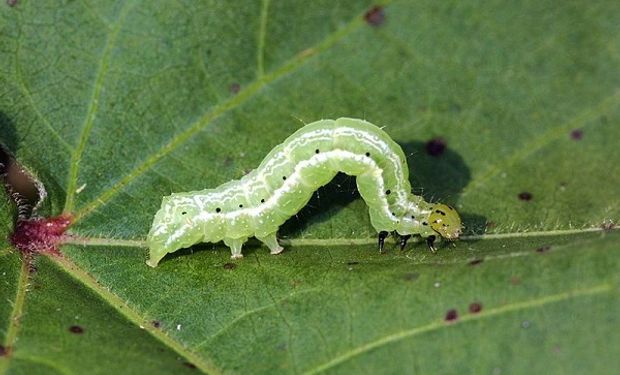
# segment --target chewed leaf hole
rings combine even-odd
[[[14,159],[7,150],[0,145],[0,177],[7,193],[15,203],[17,207],[18,220],[31,217],[41,201],[45,198],[46,194],[42,184],[29,172]]]

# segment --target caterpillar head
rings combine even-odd
[[[450,241],[458,239],[462,232],[462,225],[460,216],[453,207],[443,204],[437,204],[433,206],[432,211],[429,217],[430,227],[442,237]]]
[[[150,250],[150,255],[147,264],[154,268],[164,256],[181,248],[188,247],[195,243],[201,235],[202,230],[196,230],[195,218],[197,209],[192,200],[180,195],[174,195],[164,198],[160,209],[155,215],[151,229],[147,237],[147,243]]]

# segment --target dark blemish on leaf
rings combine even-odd
[[[24,254],[46,253],[59,254],[57,246],[63,235],[71,223],[71,218],[68,214],[55,217],[47,218],[37,218],[17,221],[15,229],[10,238],[12,244]]]
[[[414,281],[418,279],[420,275],[419,273],[412,272],[410,273],[406,273],[403,277],[404,280],[407,281]]]
[[[283,176],[282,179],[285,180],[286,180],[286,176]]]
[[[318,150],[317,148],[315,151],[316,154],[319,154],[320,152],[319,148]]]
[[[458,319],[458,313],[456,309],[451,309],[449,310],[448,310],[445,317],[445,321],[450,322],[452,322]]]
[[[16,5],[17,5],[18,1],[19,0],[6,0],[6,4],[11,7],[12,7]]]
[[[526,201],[530,201],[533,197],[531,193],[527,192],[522,192],[518,194],[518,198],[521,200]]]
[[[491,229],[495,227],[496,225],[496,223],[491,221],[492,222],[487,222],[485,226],[486,226],[487,229]]]
[[[443,154],[445,150],[447,145],[446,141],[443,138],[439,137],[435,138],[428,141],[425,146],[427,154],[437,157]]]
[[[386,190],[385,194],[388,195],[392,194],[391,193],[391,190]]]
[[[196,369],[197,367],[193,363],[187,362],[183,362],[183,365],[188,368],[192,369]]]
[[[76,334],[80,334],[84,333],[84,329],[80,326],[76,325],[72,325],[74,326],[69,327],[69,331],[72,333]]]
[[[0,345],[0,357],[8,356],[10,351],[10,347],[6,347],[2,345]]]
[[[574,129],[576,130],[572,130],[570,134],[571,139],[578,141],[582,139],[583,137],[583,131],[580,129]]]
[[[243,208],[243,204],[239,204],[239,208]]]
[[[154,320],[150,323],[152,323],[153,327],[158,328],[162,327],[161,326],[161,322],[156,320]]]
[[[234,263],[226,263],[223,265],[224,269],[231,270],[235,269],[238,266]]]
[[[385,21],[385,14],[382,6],[373,6],[372,8],[365,13],[364,18],[369,25],[374,26],[378,26],[382,25]]]
[[[551,246],[549,245],[546,245],[542,246],[536,249],[536,253],[537,252],[541,253],[549,251],[551,248]]]
[[[357,265],[360,263],[357,261],[350,261],[345,264],[349,265]]]
[[[230,85],[230,92],[233,94],[237,94],[240,90],[240,84],[238,83],[234,83]]]
[[[605,231],[609,231],[613,230],[616,226],[613,222],[606,222],[601,225],[601,229]]]
[[[370,152],[366,152],[365,155],[368,157],[370,157]]]
[[[422,222],[422,225],[426,226],[429,224],[426,222]]]
[[[475,259],[469,262],[469,265],[473,266],[481,264],[481,263],[485,260],[481,258],[479,259]]]
[[[184,211],[180,213],[183,215],[186,215],[187,213],[188,212]]]
[[[220,213],[221,212],[221,208],[217,207],[219,208],[216,208],[215,212],[216,210],[216,213]]]
[[[261,199],[261,201],[259,202],[264,203],[265,201],[265,199]]]
[[[519,277],[515,276],[514,276],[512,277],[511,277],[510,281],[512,285],[516,285],[520,284],[521,280]]]
[[[482,309],[482,304],[478,302],[474,302],[469,305],[469,312],[472,313],[479,313]]]

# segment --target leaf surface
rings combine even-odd
[[[545,2],[393,1],[369,14],[375,3],[354,1],[219,2],[159,1],[25,1],[0,6],[0,140],[44,185],[48,195],[39,212],[46,217],[68,212],[75,217],[59,256],[39,257],[30,265],[9,245],[14,209],[3,199],[0,214],[0,303],[0,373],[160,373],[201,371],[207,373],[533,373],[607,373],[620,365],[618,277],[620,236],[612,224],[620,220],[620,153],[616,147],[620,134],[620,5],[613,1],[557,3]],[[343,116],[364,118],[384,128],[406,151],[414,190],[428,200],[452,203],[462,213],[469,235],[454,247],[446,246],[432,255],[418,242],[401,253],[393,240],[383,255],[376,252],[375,234],[352,177],[342,175],[316,193],[309,205],[279,230],[287,252],[275,258],[256,242],[247,244],[244,261],[232,262],[222,244],[202,244],[169,256],[155,269],[146,267],[143,241],[164,194],[215,187],[256,167],[269,150],[306,122]]]

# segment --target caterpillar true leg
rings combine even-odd
[[[228,238],[224,238],[224,242],[231,250],[231,257],[232,259],[236,259],[243,258],[243,255],[241,251],[242,249],[243,244],[247,241],[247,238],[233,239]]]
[[[270,253],[273,255],[279,254],[283,251],[283,247],[280,246],[278,242],[276,237],[276,233],[275,232],[262,237],[256,237],[259,241],[263,242],[270,250]]]
[[[429,236],[428,236],[426,241],[429,248],[432,253],[434,253],[436,252],[436,248],[434,247],[434,243],[436,239],[436,237],[435,235],[431,235]]]
[[[387,237],[389,233],[386,231],[380,231],[378,235],[378,239],[379,251],[380,253],[383,252],[385,238]]]
[[[405,247],[407,242],[411,236],[412,235],[404,235],[400,236],[400,250],[402,251]]]

